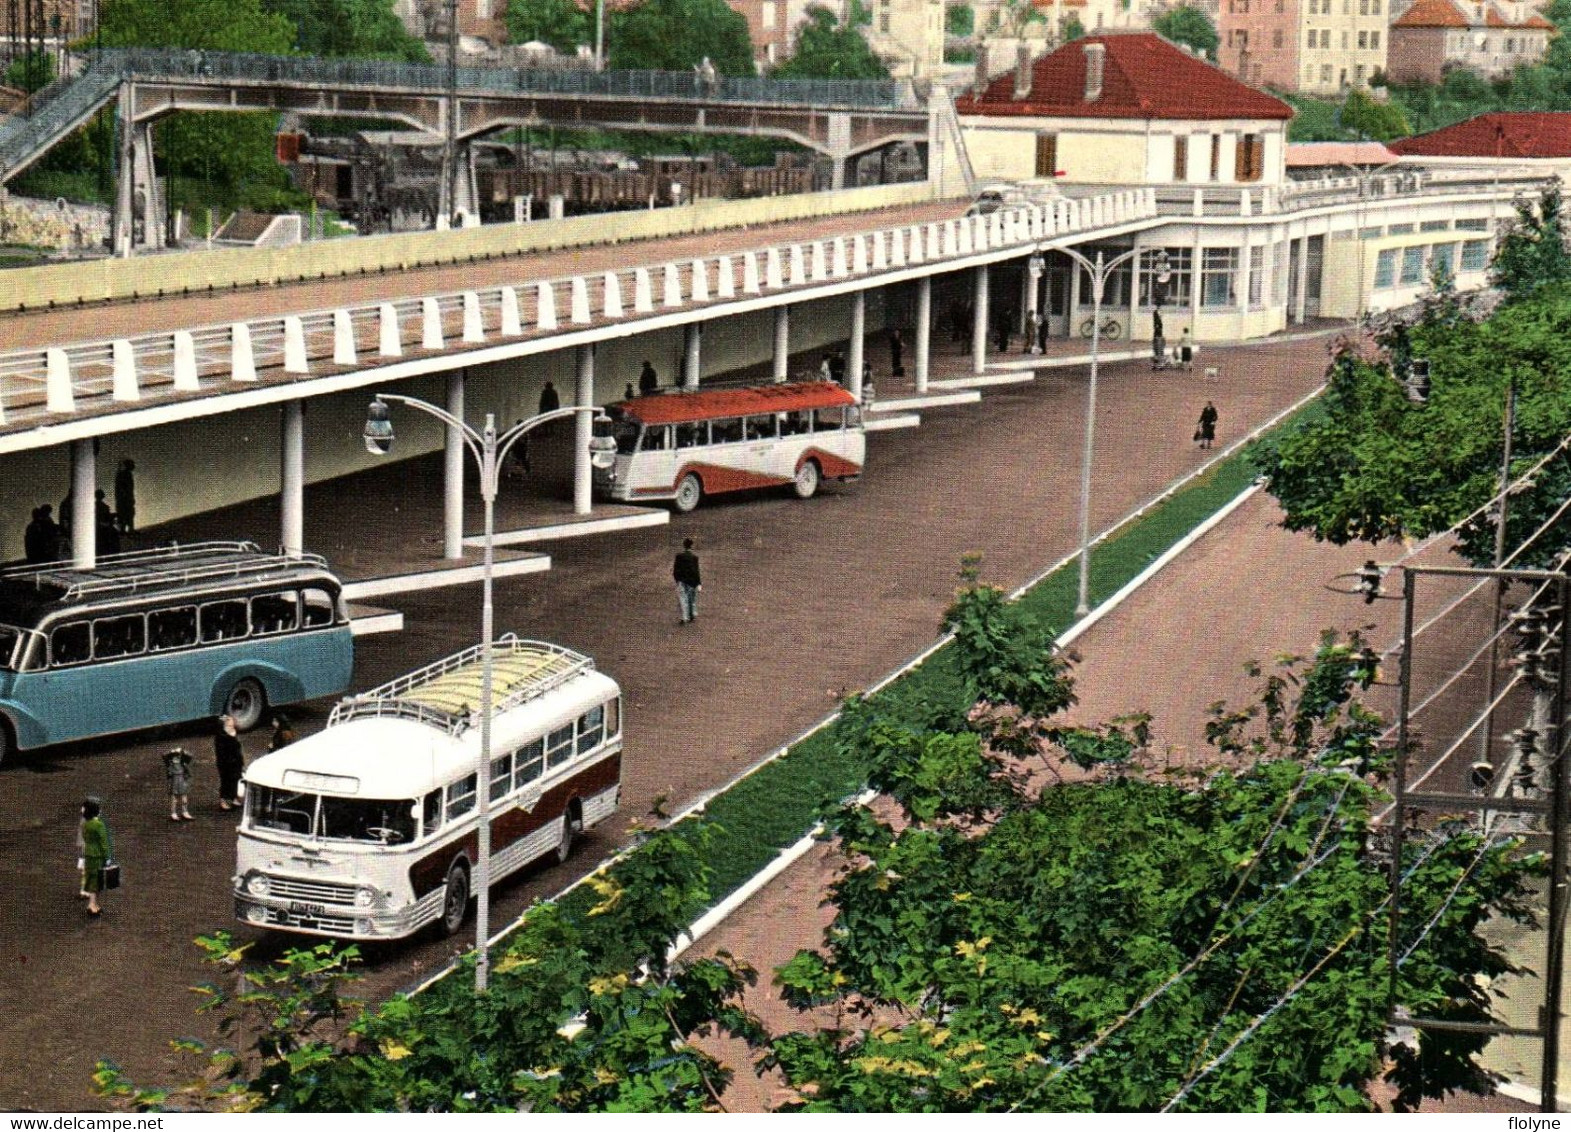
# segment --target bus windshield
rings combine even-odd
[[[292,790],[252,785],[247,794],[248,816],[253,828],[285,832],[297,836],[369,842],[389,845],[413,842],[417,831],[414,799],[389,800],[353,799],[319,795]]]

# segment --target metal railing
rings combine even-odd
[[[288,555],[263,553],[253,541],[209,541],[100,556],[92,569],[77,567],[70,560],[13,568],[0,572],[0,577],[39,585],[50,584],[62,588],[61,599],[69,601],[96,594],[136,591],[158,585],[184,585],[221,578],[251,576],[304,566],[326,570],[326,559],[316,554]],[[175,564],[184,561],[187,565],[122,575],[104,576],[105,571],[129,567]]]
[[[476,67],[457,68],[459,94],[560,94],[622,98],[834,108],[919,109],[908,84],[884,80],[771,79],[752,77],[717,76],[711,83],[690,72],[611,70],[600,72],[554,68]],[[299,85],[346,86],[445,92],[449,78],[445,66],[387,61],[143,49],[116,49],[90,55],[89,71],[149,81],[165,78],[277,82]]]
[[[121,80],[119,75],[90,71],[80,77],[60,80],[36,94],[31,102],[31,114],[12,116],[0,122],[0,175],[6,175],[35,156],[64,134],[73,129],[113,96]]]
[[[408,699],[409,694],[451,673],[481,663],[486,646],[478,644],[337,704],[330,715],[329,727],[357,718],[378,717],[408,718],[432,725],[452,735],[459,735],[470,725],[471,713],[452,712]],[[509,687],[492,705],[492,717],[540,696],[560,684],[596,666],[592,658],[551,642],[521,639],[508,633],[491,644],[493,662],[523,655],[538,656],[547,662],[539,672]]]

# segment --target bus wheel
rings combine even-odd
[[[701,482],[695,474],[690,473],[683,477],[678,486],[674,500],[675,509],[680,513],[688,513],[692,511],[698,506],[703,494]]]
[[[804,462],[798,470],[794,479],[793,488],[796,496],[800,499],[808,499],[813,497],[817,492],[820,482],[820,469],[816,461],[810,460]]]
[[[466,918],[469,901],[469,869],[466,861],[460,856],[450,867],[446,882],[446,890],[440,924],[443,936],[452,936],[460,930]]]
[[[237,730],[244,732],[254,729],[262,720],[265,713],[266,703],[265,691],[256,679],[248,677],[238,681],[230,691],[226,705],[226,713],[235,718]]]
[[[574,844],[579,831],[579,820],[576,814],[576,806],[572,806],[564,817],[562,837],[555,851],[555,858],[558,864],[565,863],[571,855]]]

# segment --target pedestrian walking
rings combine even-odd
[[[538,404],[538,413],[542,415],[548,413],[556,411],[561,408],[559,396],[552,381],[547,380],[541,392]]]
[[[218,718],[218,729],[214,739],[215,762],[219,781],[219,809],[226,812],[239,807],[239,787],[244,768],[244,755],[234,716],[224,714]]]
[[[108,830],[101,816],[101,803],[95,798],[89,797],[82,803],[81,812],[80,840],[82,845],[81,868],[83,879],[83,889],[88,899],[88,913],[93,916],[101,915],[100,896],[105,887],[104,869],[112,859],[112,844]]]
[[[1195,350],[1193,338],[1190,330],[1186,325],[1181,332],[1179,343],[1179,362],[1186,371],[1192,369]]]
[[[639,377],[639,394],[648,395],[656,393],[659,388],[658,374],[648,359],[643,361]]]
[[[1158,369],[1167,368],[1166,348],[1163,322],[1160,310],[1153,310],[1152,361],[1153,368]]]
[[[129,458],[123,460],[114,478],[115,514],[120,530],[124,533],[134,533],[136,516],[135,481],[135,462]]]
[[[694,540],[690,537],[683,540],[683,550],[675,556],[672,575],[677,587],[681,617],[680,624],[687,624],[696,619],[698,595],[702,588],[699,558],[693,550]]]
[[[273,719],[273,730],[269,743],[268,752],[275,752],[297,741],[297,734],[288,718],[283,713],[277,713]]]
[[[1200,414],[1194,438],[1199,444],[1202,449],[1209,449],[1213,446],[1218,418],[1218,412],[1213,403],[1208,400]]]
[[[904,376],[903,357],[904,344],[901,329],[895,328],[890,332],[889,346],[891,365],[891,376],[896,377]]]
[[[194,821],[189,811],[189,794],[191,779],[192,756],[183,748],[177,747],[164,754],[163,759],[170,799],[170,821]]]

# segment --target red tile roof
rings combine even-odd
[[[1397,154],[1417,156],[1544,158],[1571,158],[1571,112],[1500,112],[1485,114],[1430,133],[1391,142],[1388,147]]]
[[[1015,100],[1013,69],[993,80],[979,96],[970,93],[956,100],[957,112],[968,115],[1212,120],[1221,119],[1290,119],[1293,111],[1286,103],[1245,84],[1153,33],[1094,35],[1070,42],[1034,63],[1031,93],[1023,100]],[[1086,45],[1100,43],[1106,47],[1103,88],[1095,101],[1085,100]]]
[[[1478,26],[1497,28],[1554,29],[1554,25],[1542,16],[1535,13],[1518,22],[1509,21],[1493,4],[1484,4],[1482,12],[1482,23],[1477,22],[1470,10],[1471,6],[1465,3],[1459,5],[1455,0],[1417,0],[1404,15],[1392,23],[1392,28],[1464,28]]]
[[[613,415],[629,417],[647,424],[679,423],[753,414],[810,410],[856,404],[855,398],[843,387],[826,380],[697,391],[669,392],[640,397],[608,406]]]
[[[1413,27],[1441,27],[1464,28],[1470,26],[1469,21],[1451,0],[1418,0],[1398,19],[1392,22],[1392,28]]]
[[[1289,144],[1286,148],[1286,164],[1288,168],[1309,168],[1350,165],[1382,165],[1394,162],[1398,155],[1380,142],[1310,142]]]

